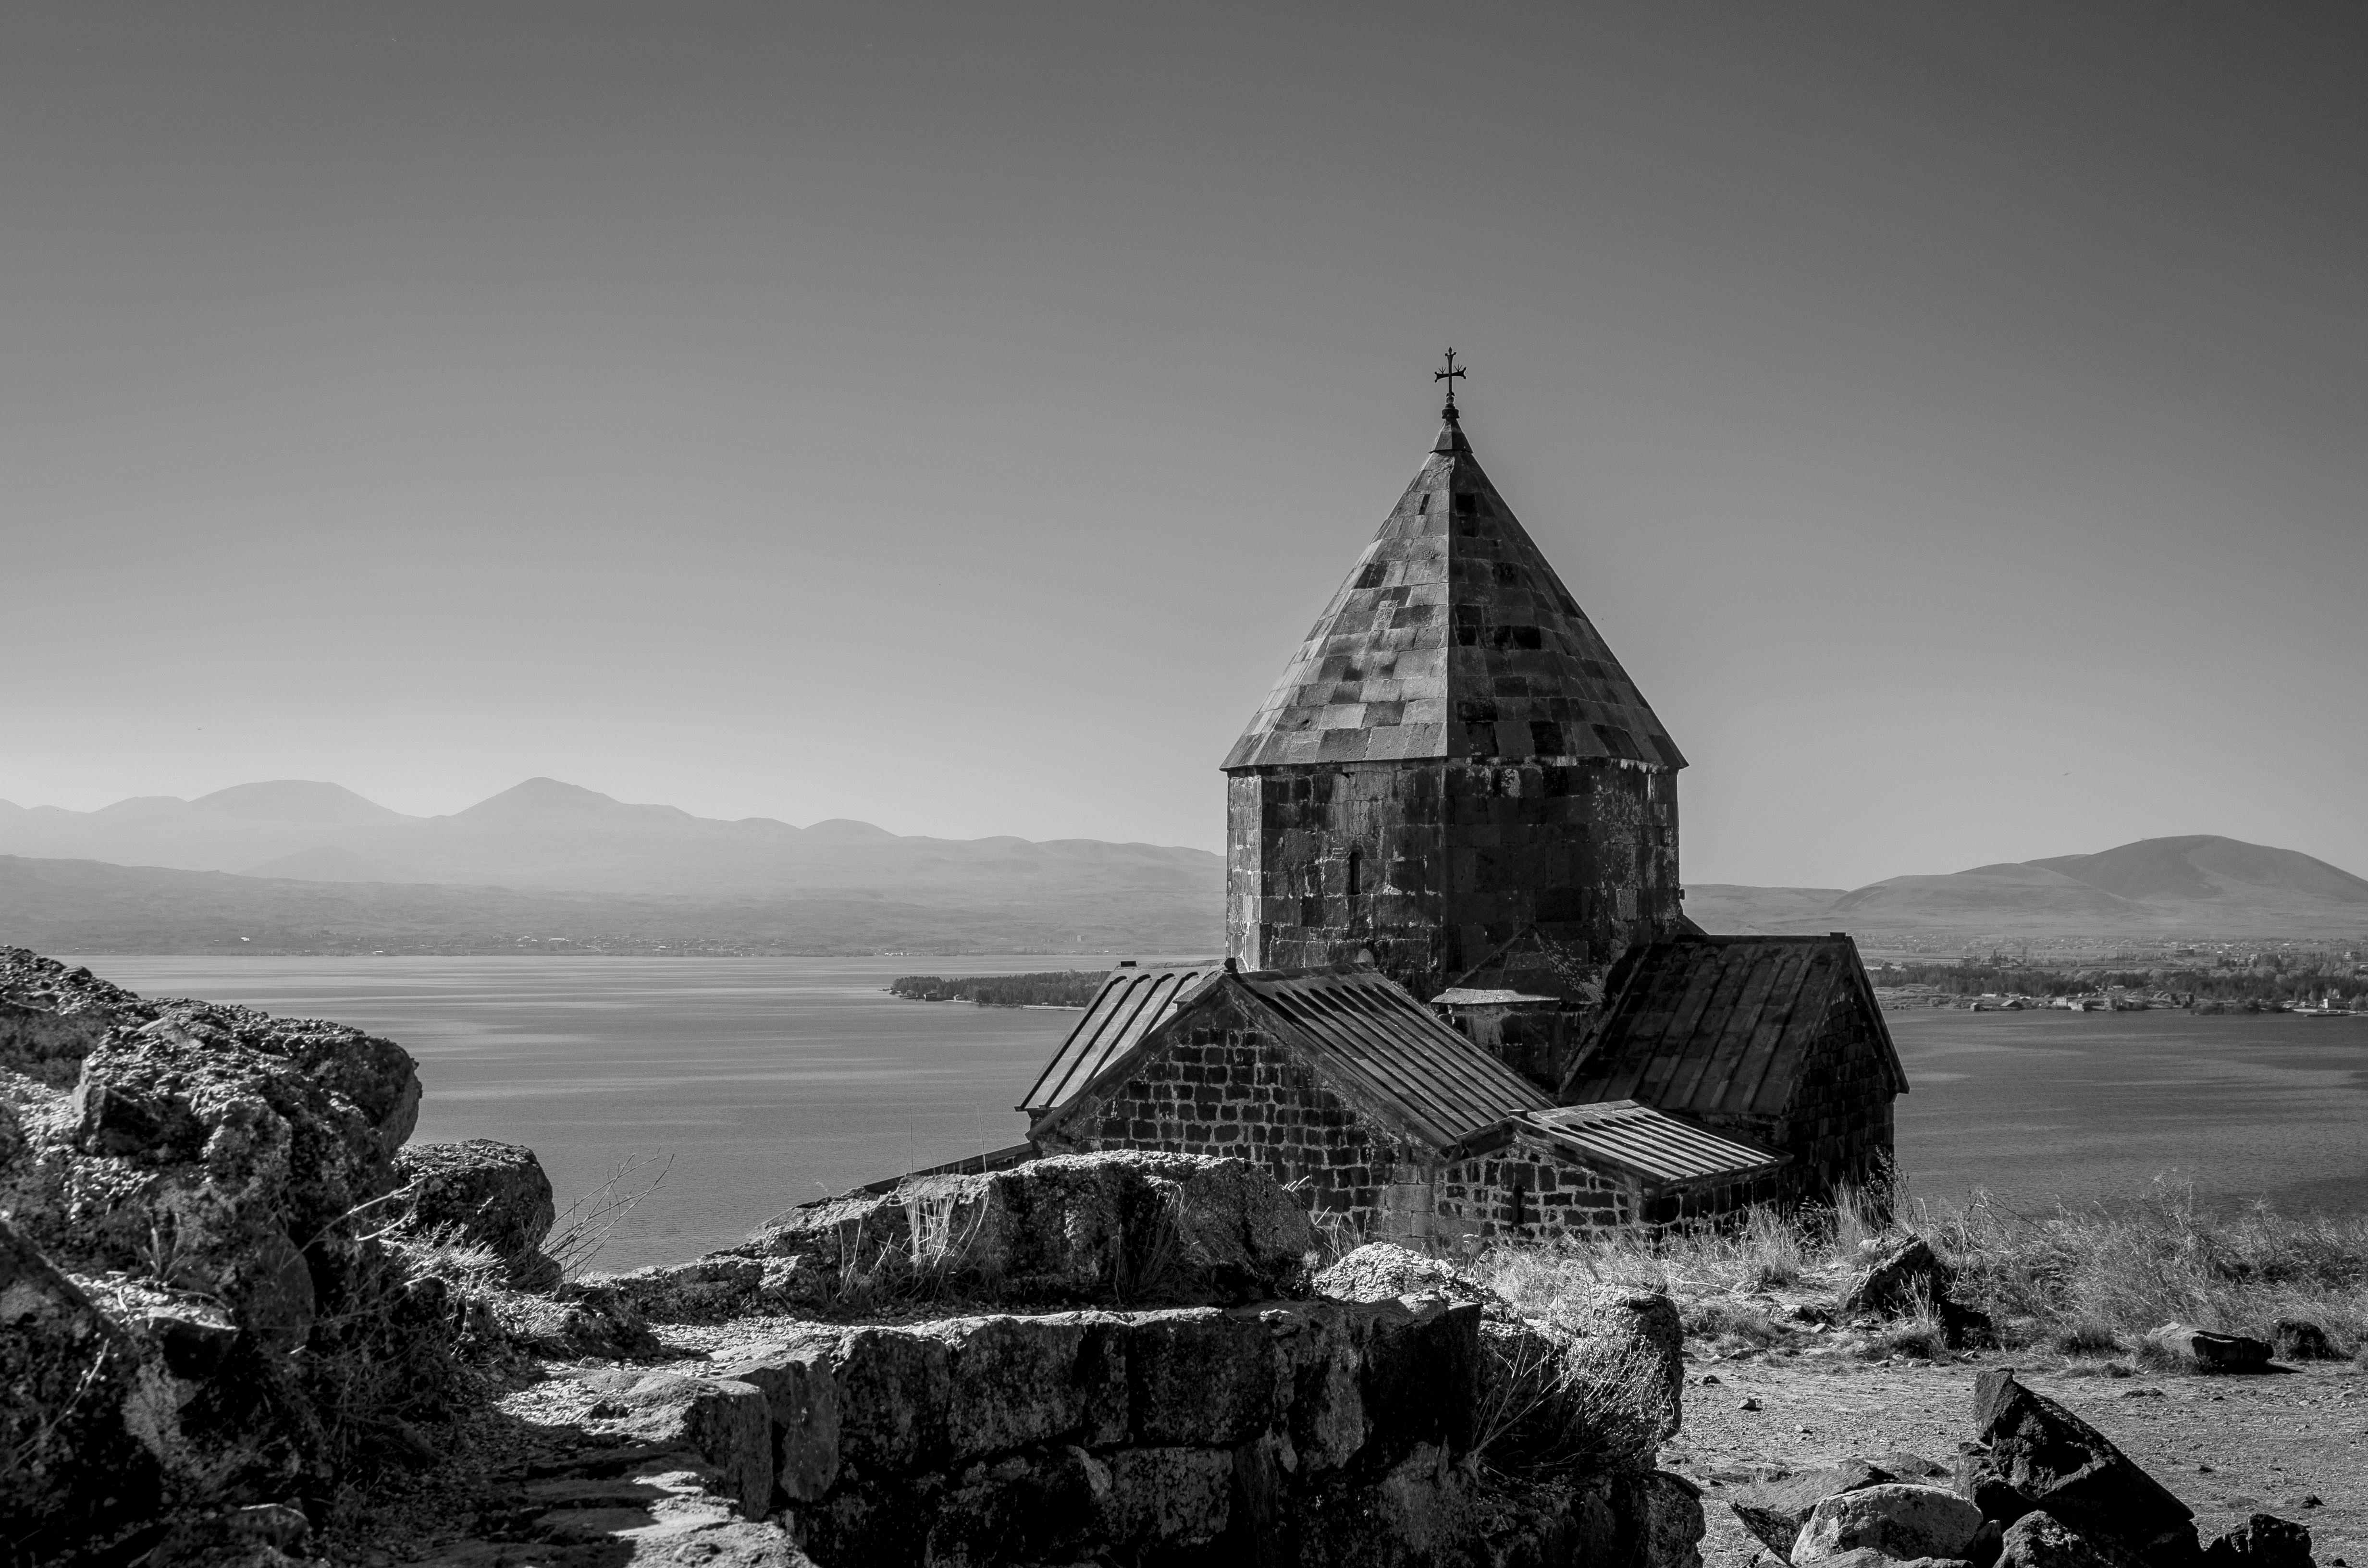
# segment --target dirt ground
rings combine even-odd
[[[1663,1449],[1662,1464],[1702,1486],[1708,1528],[1702,1549],[1709,1568],[1743,1568],[1770,1555],[1720,1503],[1770,1470],[1810,1471],[1853,1457],[1881,1464],[1884,1453],[1902,1449],[1948,1467],[1972,1432],[1972,1383],[1984,1367],[2012,1366],[2021,1381],[2082,1416],[2193,1509],[2204,1541],[2260,1511],[2307,1525],[2321,1568],[2368,1561],[2368,1379],[2351,1363],[2315,1363],[2260,1377],[2143,1373],[2124,1378],[2103,1375],[2096,1364],[1994,1353],[1939,1363],[1905,1359],[1871,1364],[1844,1346],[1721,1358],[1689,1346],[1684,1431]]]

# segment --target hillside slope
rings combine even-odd
[[[774,896],[827,891],[892,893],[931,903],[1092,903],[1110,899],[1222,899],[1223,858],[1205,850],[1076,839],[1036,842],[1005,835],[967,841],[897,835],[869,824],[837,819],[803,828],[770,819],[706,820],[667,805],[633,804],[554,779],[534,778],[447,817],[416,818],[390,812],[333,784],[290,781],[236,787],[192,801],[144,797],[86,813],[0,804],[0,854],[344,881],[428,882],[593,891],[633,895]]]

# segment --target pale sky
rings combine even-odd
[[[2368,9],[2297,4],[1198,6],[158,3],[17,3],[0,10],[1,800],[79,807],[274,778],[332,778],[404,812],[447,812],[538,773],[712,816],[861,817],[899,832],[1222,844],[1221,757],[1429,447],[1440,351],[1468,357],[1467,424],[1480,458],[1692,760],[1681,786],[1687,880],[1832,885],[2207,832],[2297,848],[2368,873]]]

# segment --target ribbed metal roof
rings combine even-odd
[[[1739,1176],[1774,1168],[1784,1157],[1737,1139],[1712,1132],[1631,1099],[1528,1112],[1516,1119],[1521,1125],[1588,1159],[1617,1166],[1658,1182],[1677,1182],[1723,1176]]]
[[[1115,1058],[1133,1048],[1155,1025],[1174,1012],[1177,1001],[1202,979],[1218,971],[1217,965],[1143,969],[1130,966],[1113,969],[1084,1014],[1017,1108],[1034,1116],[1066,1102]]]
[[[1793,1096],[1799,1076],[1841,1010],[1857,1006],[1884,1058],[1896,1092],[1907,1092],[1907,1081],[1851,938],[1837,934],[1826,937],[1679,937],[1631,946],[1606,979],[1606,1010],[1564,1091],[1563,1099],[1582,1103],[1631,1099],[1670,1111],[1782,1114]]]
[[[1392,1111],[1407,1128],[1433,1144],[1442,1146],[1524,1110],[1550,1110],[1554,1102],[1542,1091],[1444,1023],[1403,988],[1378,971],[1361,969],[1245,972],[1234,977],[1264,1007],[1286,1022],[1297,1041]]]

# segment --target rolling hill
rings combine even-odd
[[[108,950],[317,950],[517,951],[534,947],[800,952],[1019,950],[1212,950],[1222,942],[1223,858],[1201,850],[1090,840],[949,839],[899,835],[867,823],[837,818],[801,827],[771,819],[718,820],[537,778],[448,816],[407,817],[332,783],[288,780],[242,785],[191,801],[143,796],[88,812],[0,804],[0,940]],[[2305,854],[2209,835],[2141,840],[2099,852],[1893,878],[1855,889],[1692,884],[1685,907],[1706,930],[1734,932],[1935,932],[2011,938],[2087,934],[2263,937],[2368,933],[2368,881]]]
[[[1762,917],[1751,930],[1958,931],[2022,937],[2087,933],[2220,935],[2232,937],[2368,932],[2368,881],[2305,854],[2213,835],[2185,835],[2136,841],[2103,852],[1981,866],[1954,873],[1895,877],[1842,893],[1820,913],[1800,915],[1760,909],[1741,911]],[[1691,897],[1688,913],[1710,926]]]

